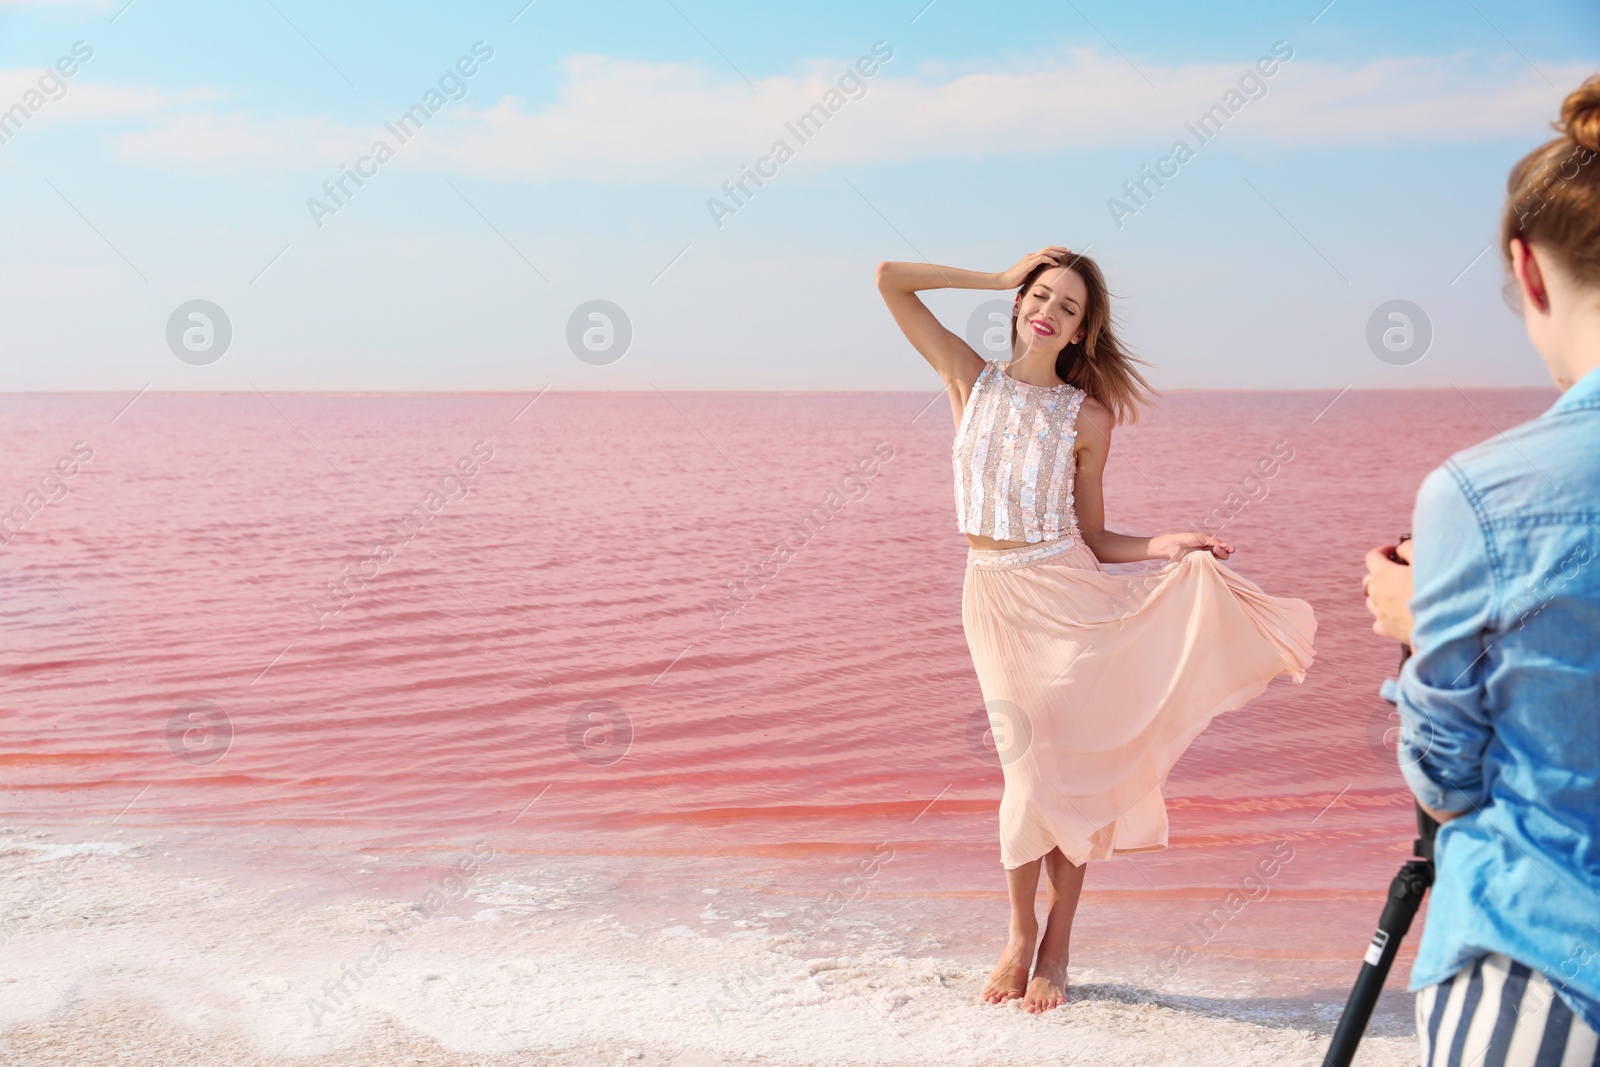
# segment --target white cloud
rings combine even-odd
[[[1200,63],[1163,67],[1140,61],[1154,89],[1119,56],[1083,50],[1028,63],[968,72],[920,73],[889,62],[870,80],[864,97],[848,99],[815,139],[804,145],[784,126],[821,101],[850,61],[814,61],[804,75],[767,77],[752,87],[696,64],[648,63],[585,54],[564,59],[565,80],[553,103],[533,110],[511,96],[475,110],[468,101],[449,104],[402,153],[420,163],[505,177],[651,181],[666,178],[721,181],[783,139],[810,161],[868,163],[1004,154],[1023,160],[1115,145],[1143,145],[1162,153],[1199,115],[1237,85],[1249,63]],[[1391,57],[1345,66],[1293,57],[1265,81],[1266,96],[1246,102],[1224,127],[1223,141],[1298,146],[1396,141],[1439,142],[1542,135],[1564,95],[1519,57]],[[235,163],[293,168],[349,161],[384,130],[313,121],[261,120],[244,113],[167,113],[116,141],[120,156],[150,162],[217,166]],[[1544,68],[1559,87],[1579,84],[1588,68]]]
[[[371,138],[351,127],[341,126],[323,118],[304,120],[264,120],[246,112],[203,112],[166,115],[143,130],[122,134],[115,139],[118,157],[144,163],[190,170],[223,170],[239,166],[292,169],[348,163],[364,150]]]
[[[1082,50],[1032,69],[1009,68],[931,78],[895,72],[892,61],[871,81],[865,98],[848,101],[813,141],[802,146],[784,126],[822,99],[844,64],[798,77],[763,78],[754,93],[743,83],[711,84],[700,70],[588,57],[567,60],[567,82],[555,103],[534,112],[507,98],[441,130],[420,150],[442,165],[516,177],[656,178],[675,171],[731,173],[781,138],[816,162],[877,162],[1003,154],[1023,160],[1081,149],[1144,144],[1162,151],[1196,118],[1238,84],[1246,63],[1141,68],[1160,89],[1153,89],[1120,58]],[[1525,63],[1457,57],[1390,57],[1348,67],[1293,58],[1265,80],[1266,96],[1248,102],[1225,124],[1225,138],[1298,146],[1395,140],[1460,141],[1540,133],[1556,112],[1562,95]],[[1554,71],[1558,84],[1577,85],[1587,69]]]
[[[127,85],[108,85],[86,80],[82,68],[74,76],[64,78],[52,69],[24,69],[20,70],[0,70],[0,111],[22,102],[32,93],[32,103],[42,102],[35,112],[61,119],[85,119],[123,115],[160,113],[182,106],[216,101],[219,94],[205,87],[172,92]]]

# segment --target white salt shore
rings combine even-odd
[[[1041,1017],[975,1000],[993,961],[955,960],[836,938],[827,930],[804,936],[752,928],[712,937],[688,923],[628,922],[584,904],[571,882],[485,868],[469,879],[458,908],[427,910],[415,902],[352,897],[311,903],[206,872],[184,874],[137,841],[55,847],[12,827],[0,836],[0,1062],[45,1065],[429,1065],[899,1065],[903,1064],[1270,1065],[1319,1065],[1340,1004],[1152,990],[1135,976],[1075,968],[1069,1005]],[[1414,1065],[1417,1045],[1407,1022],[1392,1011],[1378,1018],[1356,1062],[1367,1065]]]

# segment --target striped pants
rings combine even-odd
[[[1499,953],[1480,958],[1451,977],[1417,992],[1415,1006],[1422,1067],[1597,1067],[1600,1063],[1600,1037],[1559,998],[1544,975]]]

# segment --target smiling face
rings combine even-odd
[[[1024,348],[1037,347],[1057,353],[1069,343],[1082,340],[1085,312],[1088,300],[1088,289],[1083,279],[1077,272],[1066,267],[1056,267],[1042,273],[1020,294],[1016,303],[1016,334],[1018,343]]]

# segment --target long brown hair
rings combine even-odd
[[[1058,355],[1055,370],[1060,380],[1084,390],[1110,410],[1114,423],[1138,421],[1138,404],[1149,402],[1157,394],[1133,364],[1149,366],[1148,362],[1133,355],[1116,336],[1110,304],[1110,294],[1098,265],[1088,257],[1076,255],[1065,264],[1041,263],[1029,273],[1018,290],[1019,297],[1025,295],[1042,274],[1059,266],[1065,266],[1083,278],[1087,292],[1087,301],[1082,322],[1082,341],[1068,343]],[[1014,303],[1010,335],[1012,352],[1016,351],[1019,304]]]
[[[1525,155],[1513,168],[1507,182],[1507,198],[1501,222],[1500,249],[1508,268],[1511,262],[1510,242],[1514,237],[1547,250],[1584,287],[1600,287],[1600,158],[1600,75],[1592,75],[1564,99],[1560,119],[1551,125],[1561,134]],[[1517,308],[1515,279],[1508,279],[1506,294]]]

